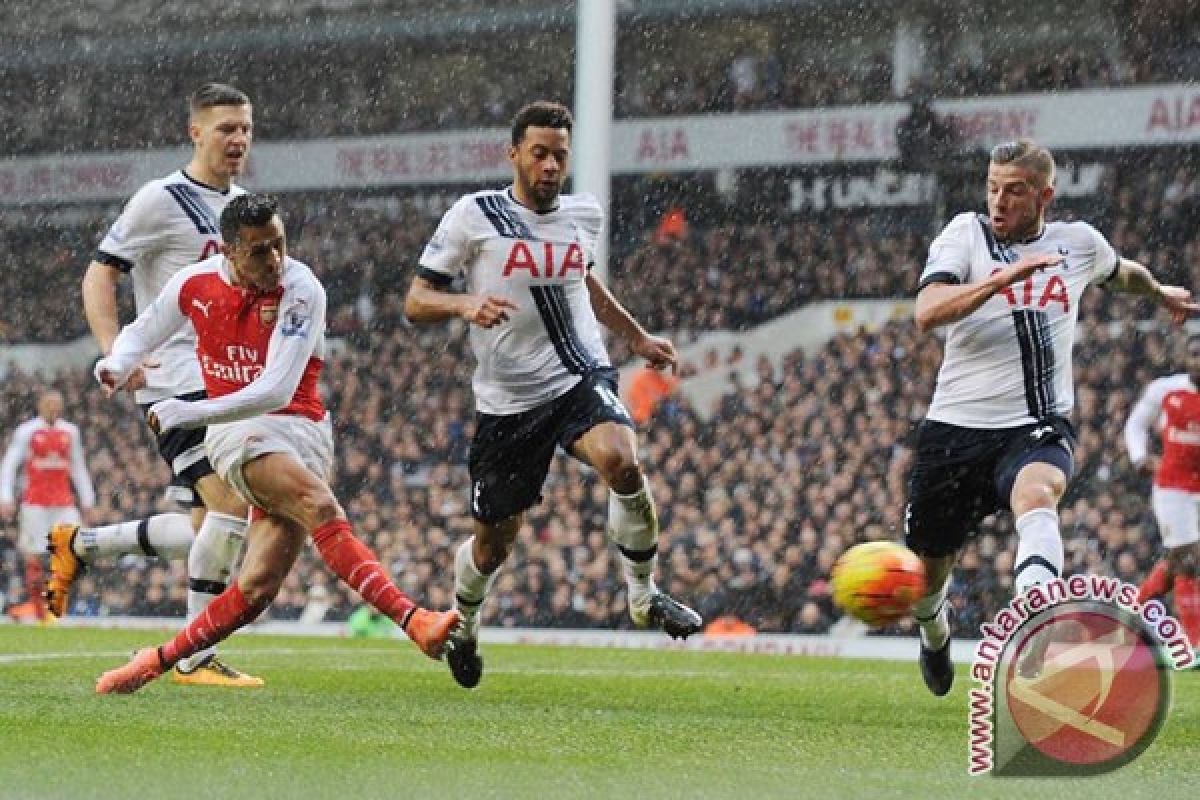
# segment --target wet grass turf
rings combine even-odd
[[[1071,781],[970,778],[966,775],[967,679],[962,668],[954,692],[940,701],[926,694],[914,664],[698,652],[484,646],[486,671],[482,687],[470,693],[454,686],[444,665],[428,661],[406,642],[237,636],[223,649],[230,663],[267,678],[267,689],[238,691],[178,687],[163,678],[131,697],[95,696],[92,689],[98,673],[122,662],[133,648],[161,640],[157,632],[0,626],[0,798],[552,798],[1028,798],[1169,798],[1193,795],[1200,787],[1200,673],[1176,675],[1173,710],[1158,741],[1136,762],[1112,775]]]

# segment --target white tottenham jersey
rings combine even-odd
[[[579,382],[585,373],[610,364],[585,281],[603,225],[603,210],[592,195],[562,195],[557,209],[540,214],[517,203],[509,189],[478,192],[461,197],[446,213],[420,259],[420,275],[438,287],[448,287],[459,274],[465,274],[470,293],[503,295],[519,306],[508,321],[487,329],[472,324],[469,337],[477,362],[473,385],[478,410],[486,414],[507,415],[522,412],[563,395]]]
[[[231,199],[245,191],[236,185],[224,192],[196,181],[181,169],[161,179],[150,181],[135,193],[102,240],[95,258],[131,275],[137,312],[141,312],[154,301],[168,281],[180,270],[218,253],[221,245],[219,226],[220,214]],[[146,369],[147,385],[134,394],[138,403],[146,403],[203,390],[204,386],[196,354],[195,334],[189,326],[172,336],[153,356],[160,366]]]
[[[1046,225],[1041,236],[1023,243],[998,242],[985,215],[966,212],[955,217],[932,243],[918,291],[931,283],[968,284],[982,282],[993,272],[1029,254],[1061,254],[1064,262],[1034,274],[1031,278],[1000,291],[970,315],[948,326],[944,356],[927,418],[970,428],[1003,429],[1031,423],[1051,415],[1067,415],[1074,406],[1072,354],[1080,297],[1089,283],[1103,283],[1115,276],[1120,259],[1104,237],[1086,222],[1054,222]]]

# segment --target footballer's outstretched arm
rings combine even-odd
[[[509,298],[499,295],[478,295],[448,292],[448,283],[444,286],[438,286],[428,277],[417,275],[413,280],[405,299],[405,313],[409,320],[415,323],[430,323],[455,318],[460,318],[487,329],[510,319],[508,312],[517,310],[518,306]]]
[[[1200,307],[1193,300],[1191,291],[1183,287],[1163,285],[1155,278],[1148,268],[1138,262],[1125,258],[1121,258],[1115,275],[1112,280],[1112,285],[1120,291],[1149,297],[1167,310],[1176,324],[1182,324],[1191,316],[1200,314]]]
[[[982,282],[963,284],[931,283],[920,290],[917,296],[914,313],[916,327],[922,332],[959,321],[974,312],[997,293],[1009,285],[1023,281],[1038,271],[1061,262],[1063,257],[1059,255],[1029,255],[1002,269],[998,269]]]
[[[98,344],[103,355],[111,353],[113,344],[120,330],[117,302],[117,291],[120,272],[117,268],[109,264],[94,260],[89,263],[82,282],[82,291],[85,316],[91,331]]]
[[[589,272],[585,278],[591,304],[599,322],[628,342],[634,353],[646,359],[654,369],[664,369],[670,367],[673,373],[678,371],[678,356],[673,345],[668,339],[649,334],[619,302],[602,282]]]
[[[96,378],[110,393],[123,388],[136,388],[128,386],[129,380],[139,371],[149,355],[175,333],[190,322],[180,309],[179,298],[181,287],[190,274],[188,270],[183,270],[175,275],[163,288],[158,297],[131,323],[123,328],[112,343],[111,352],[96,363],[94,373]]]

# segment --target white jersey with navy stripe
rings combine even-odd
[[[151,304],[169,280],[180,270],[220,252],[219,218],[228,201],[245,191],[236,185],[224,192],[196,181],[180,169],[161,179],[148,182],[135,193],[100,243],[95,259],[131,275],[137,313]],[[203,390],[204,386],[196,355],[195,333],[188,327],[169,339],[153,356],[160,366],[146,369],[147,386],[136,393],[136,401],[143,404]]]
[[[1041,236],[1022,243],[998,242],[985,215],[965,212],[955,217],[932,243],[918,291],[931,283],[969,284],[983,281],[993,272],[1029,254],[1062,254],[1064,261],[996,294],[970,315],[948,326],[944,356],[927,418],[969,428],[1002,429],[1028,424],[1051,415],[1068,415],[1074,404],[1072,354],[1080,297],[1088,284],[1105,282],[1116,274],[1119,258],[1104,237],[1086,222],[1048,222]]]
[[[611,365],[585,282],[604,221],[603,209],[591,195],[561,195],[557,209],[540,214],[519,204],[508,189],[484,191],[463,196],[448,210],[420,258],[420,275],[436,286],[447,287],[462,273],[470,293],[503,295],[518,305],[508,321],[488,329],[471,325],[470,340],[478,364],[472,382],[479,412],[503,416],[527,410],[567,393],[588,371]]]

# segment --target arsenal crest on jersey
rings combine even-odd
[[[278,317],[279,307],[278,302],[272,301],[259,306],[258,314],[260,322],[264,327],[270,327],[274,325]]]

